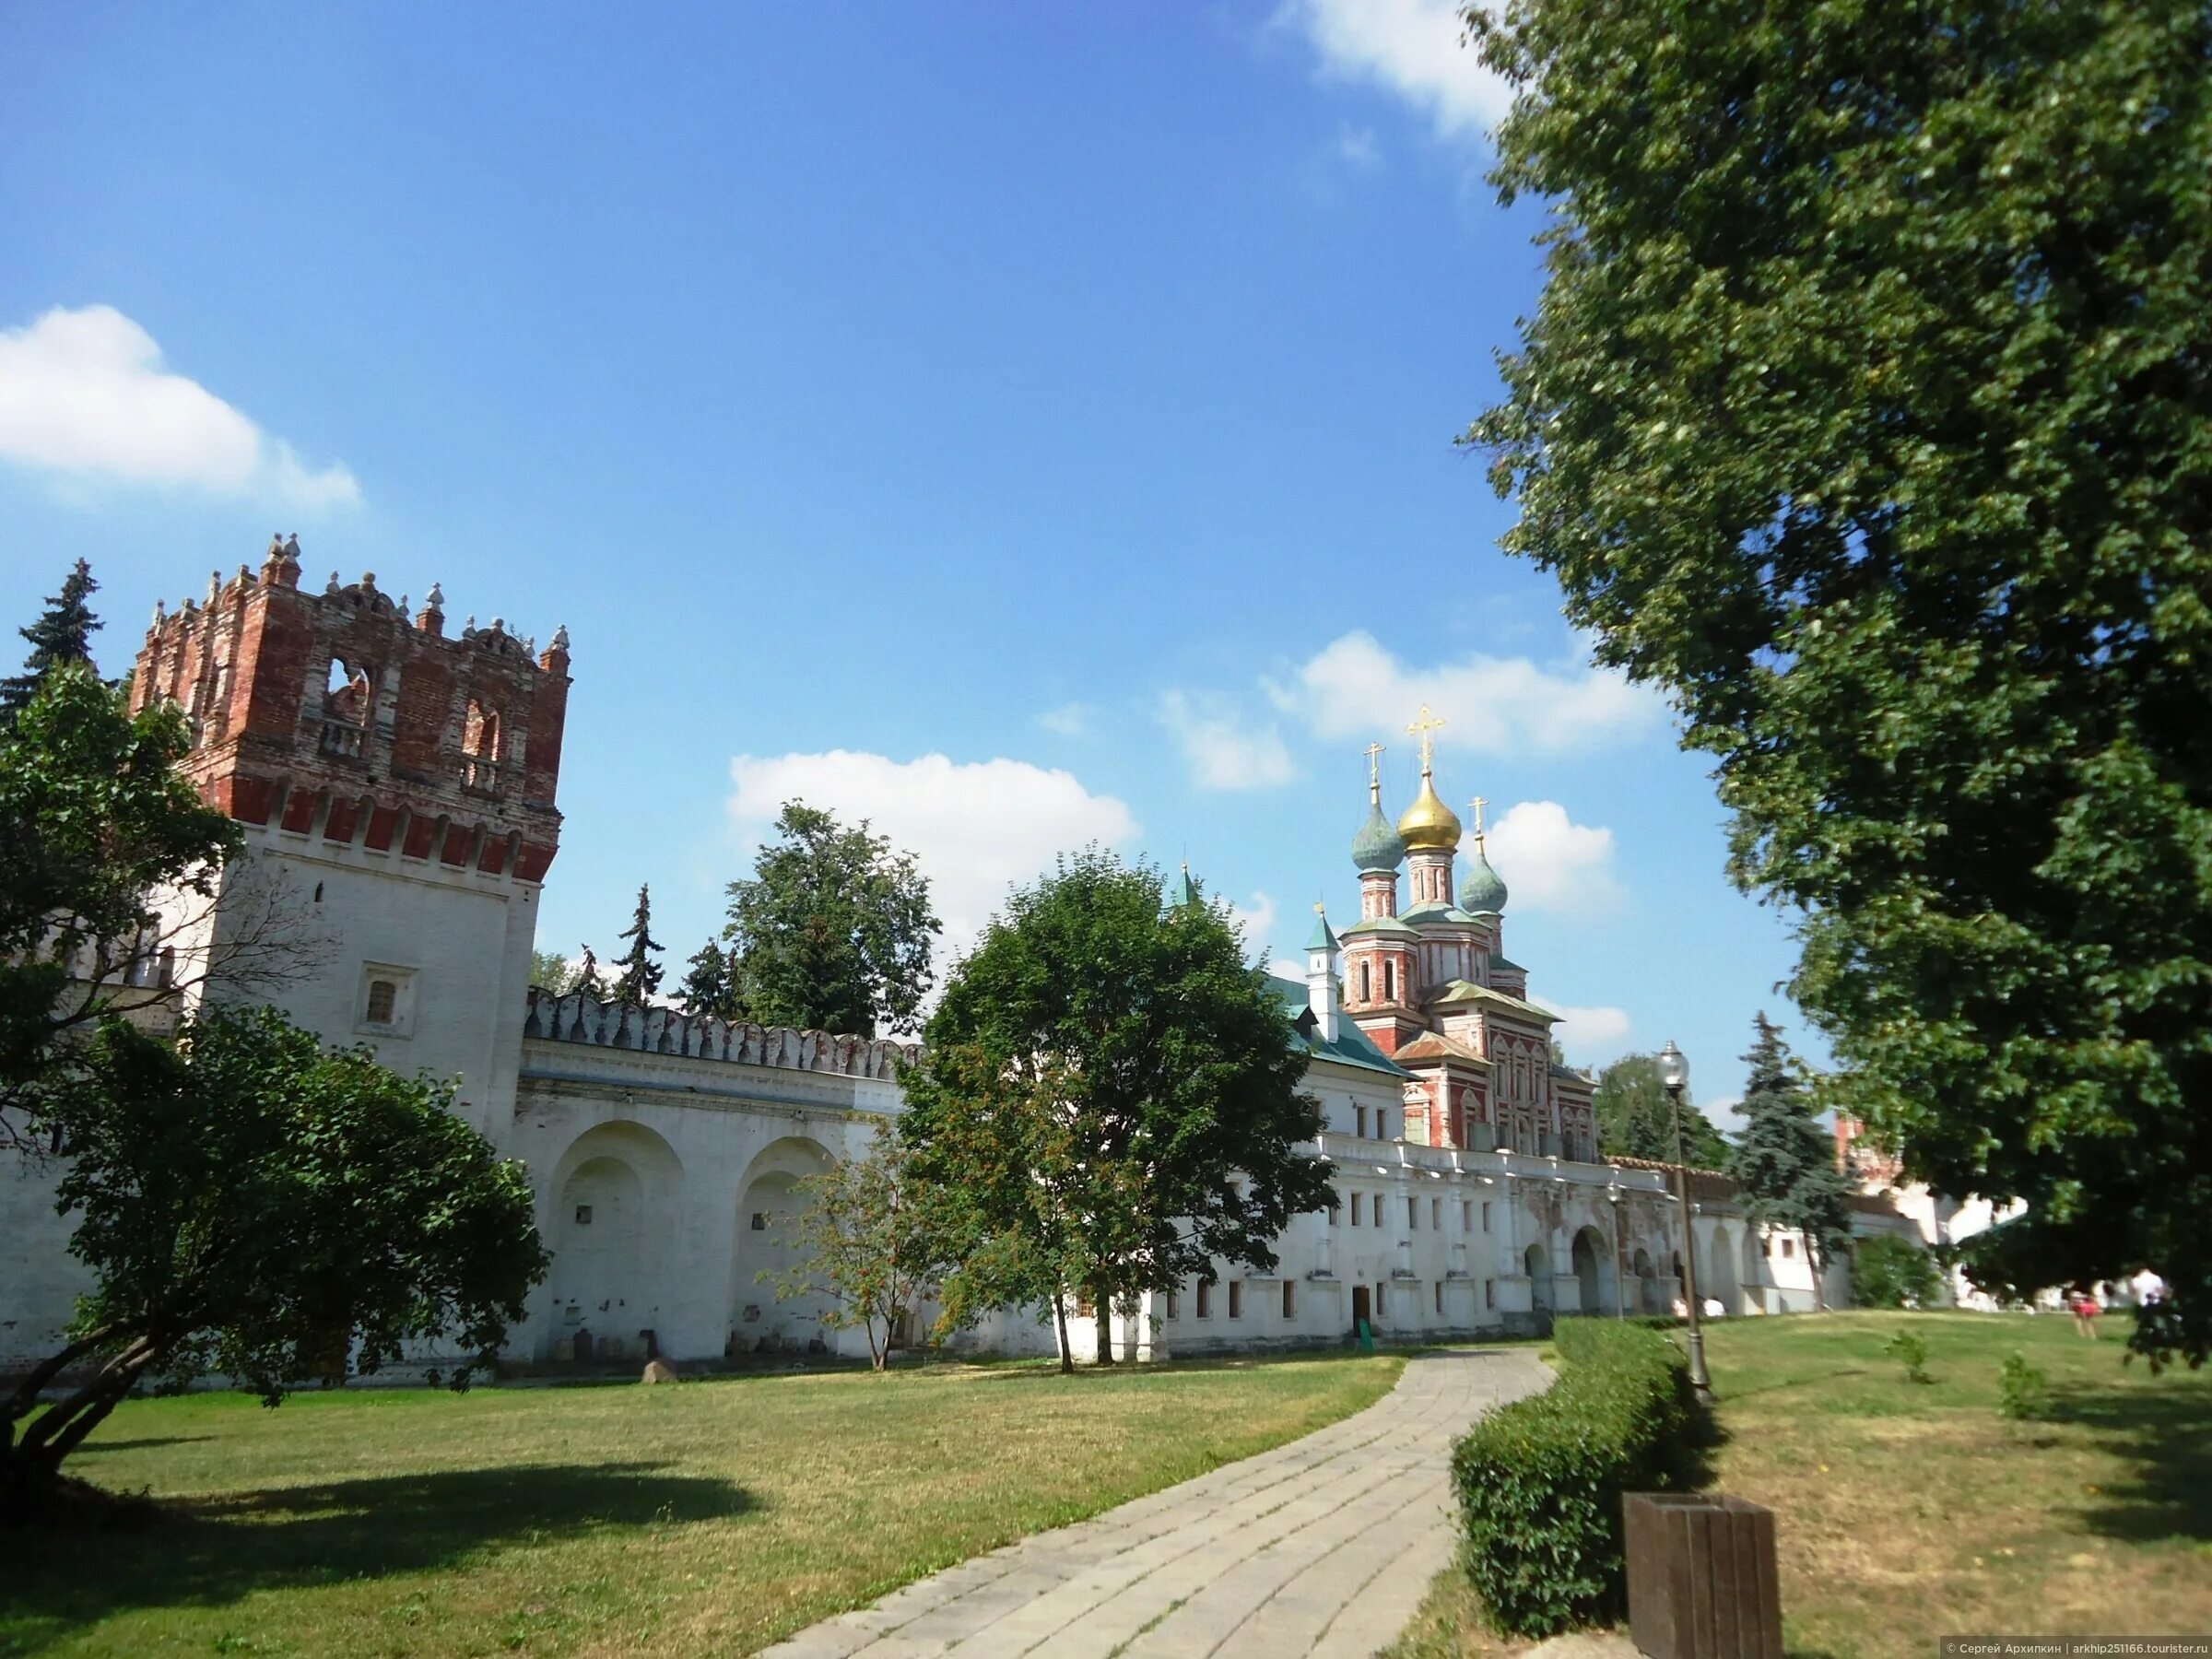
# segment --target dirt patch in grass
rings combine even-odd
[[[128,1402],[74,1461],[78,1474],[112,1491],[150,1490],[171,1512],[166,1524],[129,1535],[48,1530],[8,1536],[0,1584],[0,1653],[742,1653],[939,1568],[1310,1432],[1379,1398],[1398,1378],[1402,1358],[1344,1356],[1124,1370],[1061,1379],[1049,1368],[1013,1366],[905,1374],[741,1377],[658,1388],[492,1389],[463,1395],[415,1391],[300,1395],[273,1413],[241,1395]]]

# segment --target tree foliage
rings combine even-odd
[[[696,1018],[710,1016],[730,1022],[746,1018],[747,1011],[735,982],[738,964],[712,939],[689,959],[677,996],[687,1013]]]
[[[1751,1069],[1739,1112],[1744,1123],[1724,1171],[1744,1190],[1748,1215],[1760,1225],[1796,1230],[1806,1240],[1817,1302],[1824,1298],[1823,1276],[1828,1265],[1851,1247],[1849,1186],[1837,1162],[1834,1139],[1818,1120],[1802,1066],[1792,1057],[1776,1027],[1762,1013],[1757,1017],[1754,1048],[1744,1057]]]
[[[534,949],[532,954],[531,984],[558,995],[564,995],[575,987],[578,975],[577,967],[571,959],[558,952]]]
[[[1931,1308],[1936,1305],[1941,1291],[1942,1277],[1931,1253],[1915,1241],[1892,1234],[1877,1234],[1857,1241],[1852,1254],[1853,1302],[1856,1307],[1884,1309]]]
[[[78,1218],[70,1248],[95,1276],[64,1347],[21,1379],[0,1410],[0,1507],[34,1505],[52,1491],[61,1462],[143,1376],[180,1381],[210,1371],[233,1376],[274,1405],[300,1382],[392,1365],[407,1343],[440,1340],[461,1356],[453,1385],[489,1364],[545,1267],[528,1178],[452,1111],[449,1087],[397,1077],[364,1049],[331,1053],[268,1010],[212,1012],[183,1027],[173,1045],[107,1018],[44,1112],[67,1150],[58,1207]],[[41,1406],[41,1390],[89,1368],[89,1377]]]
[[[1952,1194],[2027,1200],[2027,1213],[1977,1240],[1968,1271],[2003,1295],[2152,1265],[2173,1291],[2147,1346],[2204,1358],[2212,1331],[2212,725],[2203,715],[2212,631],[2212,361],[2203,323],[2211,296],[2212,13],[2198,0],[2108,0],[2010,6],[1509,0],[1472,23],[1481,52],[1521,93],[1497,136],[1500,192],[1547,202],[1545,295],[1502,371],[1507,396],[1470,430],[1521,511],[1506,547],[1555,572],[1601,661],[1668,690],[1691,746],[1715,757],[1738,880],[1800,912],[1796,998],[1833,1042],[1842,1102],[1900,1145],[1910,1174]]]
[[[223,814],[206,806],[175,767],[190,745],[182,720],[170,708],[150,709],[133,719],[88,664],[66,663],[48,670],[12,726],[0,733],[0,1131],[18,1144],[36,1135],[46,1093],[69,1066],[71,1046],[115,999],[132,964],[158,955],[179,926],[154,907],[161,895],[187,917],[202,917],[218,902],[221,869],[241,848],[241,832]],[[188,968],[204,974],[209,965],[204,952]],[[249,978],[256,963],[235,964]]]
[[[646,1005],[656,994],[664,975],[664,967],[655,959],[664,947],[651,935],[649,887],[641,883],[631,926],[618,935],[629,944],[618,962],[619,971],[611,992],[617,1002]]]
[[[932,1222],[924,1188],[912,1177],[909,1156],[891,1133],[879,1129],[867,1153],[793,1182],[798,1206],[782,1241],[798,1257],[789,1268],[762,1272],[780,1301],[811,1296],[828,1301],[822,1323],[835,1328],[860,1328],[866,1337],[874,1369],[884,1370],[899,1322],[915,1310],[942,1270],[937,1252],[941,1234]]]
[[[1223,911],[1195,900],[1164,909],[1159,872],[1094,849],[1061,860],[1053,875],[1013,894],[973,953],[956,971],[926,1030],[928,1059],[908,1080],[903,1128],[922,1175],[945,1194],[962,1264],[947,1290],[949,1308],[1047,1303],[1064,1322],[1066,1295],[1084,1292],[1103,1311],[1119,1299],[1217,1273],[1221,1261],[1273,1268],[1273,1241],[1294,1214],[1325,1207],[1331,1195],[1324,1164],[1297,1145],[1318,1135],[1322,1112],[1300,1087],[1308,1060],[1265,977],[1246,965],[1241,939]]]
[[[723,935],[736,961],[736,994],[755,1020],[873,1037],[880,1028],[909,1030],[932,982],[929,951],[939,926],[931,906],[928,882],[911,853],[894,852],[888,838],[871,834],[867,819],[848,830],[830,814],[794,801],[785,804],[776,824],[779,839],[759,850],[753,878],[730,884],[728,923]]]
[[[1671,1163],[1677,1159],[1674,1112],[1660,1076],[1656,1055],[1630,1053],[1600,1071],[1592,1100],[1601,1151],[1608,1157],[1625,1157]],[[1682,1104],[1683,1151],[1691,1167],[1721,1170],[1728,1155],[1728,1144],[1701,1111],[1686,1097]]]
[[[90,664],[90,634],[102,627],[87,602],[99,585],[90,574],[88,561],[79,559],[38,620],[18,631],[31,647],[22,673],[0,680],[0,732],[13,725],[51,669],[65,664]]]

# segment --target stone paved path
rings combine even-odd
[[[868,1607],[820,1623],[768,1652],[772,1659],[923,1659],[924,1655],[1009,1656],[1036,1653],[1061,1659],[1194,1659],[1203,1655],[1365,1659],[1403,1630],[1453,1547],[1446,1473],[1450,1441],[1488,1408],[1547,1386],[1552,1374],[1525,1347],[1458,1350],[1414,1357],[1394,1392],[1367,1410],[1297,1441],[1066,1527],[1033,1535],[910,1585]]]

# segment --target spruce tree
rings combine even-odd
[[[100,584],[90,576],[88,562],[80,558],[37,622],[18,631],[32,646],[21,674],[0,680],[0,730],[10,729],[47,673],[60,663],[90,662],[89,635],[102,626],[86,603]]]
[[[745,1008],[734,984],[734,960],[712,939],[689,959],[677,995],[688,1014],[695,1018],[711,1016],[729,1022],[744,1018]]]
[[[1751,1218],[1763,1226],[1794,1229],[1803,1235],[1813,1273],[1817,1305],[1826,1306],[1821,1277],[1831,1260],[1850,1248],[1848,1183],[1837,1162],[1833,1139],[1818,1121],[1801,1067],[1781,1038],[1780,1030],[1761,1013],[1757,1017],[1755,1046],[1744,1057],[1750,1070],[1740,1111],[1745,1124],[1728,1159],[1726,1173],[1743,1188]]]
[[[612,990],[615,1001],[646,1005],[657,992],[665,970],[653,958],[664,948],[660,943],[650,936],[650,888],[641,884],[631,926],[618,936],[630,943],[620,959],[620,970]]]

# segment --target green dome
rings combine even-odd
[[[1357,868],[1368,873],[1394,871],[1405,858],[1406,847],[1396,830],[1383,815],[1378,804],[1371,804],[1369,818],[1355,838],[1352,847],[1352,857]]]
[[[1472,863],[1458,888],[1457,904],[1460,909],[1474,913],[1501,912],[1505,906],[1508,895],[1508,888],[1488,863],[1481,841],[1478,837]]]

